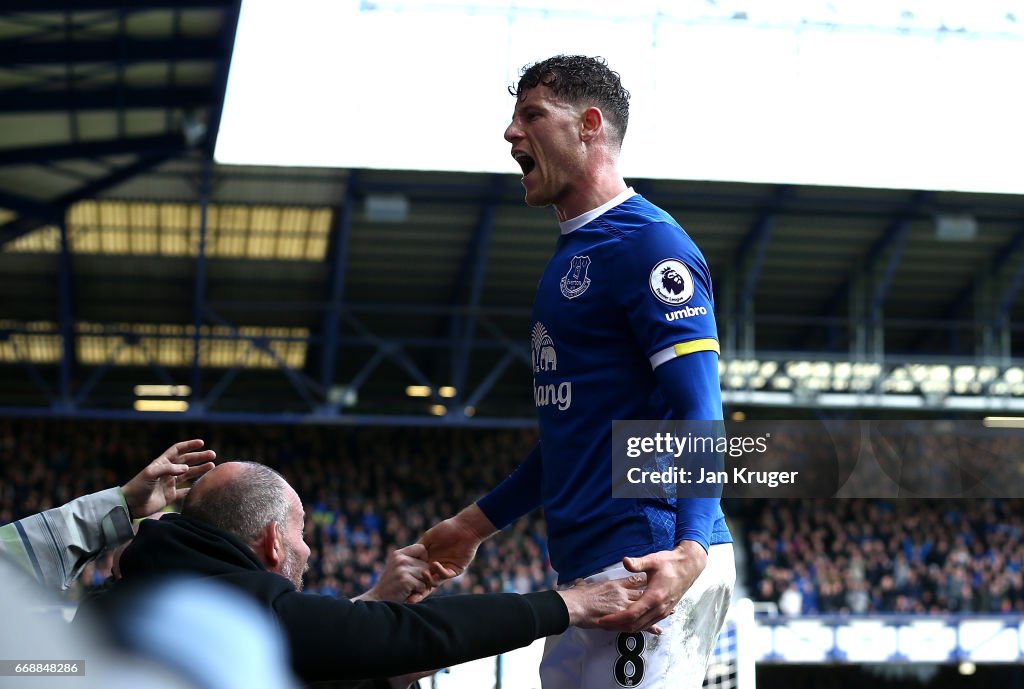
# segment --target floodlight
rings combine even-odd
[[[134,403],[134,410],[142,412],[183,412],[187,411],[189,407],[189,403],[184,400],[170,400],[164,399],[160,400],[144,399],[137,399]]]

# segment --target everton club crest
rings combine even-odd
[[[589,287],[591,283],[591,279],[587,276],[587,272],[592,260],[587,256],[574,256],[571,261],[570,268],[560,282],[561,293],[568,299],[573,299],[583,294]]]

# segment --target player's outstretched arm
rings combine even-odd
[[[429,564],[427,557],[427,548],[419,542],[393,551],[387,557],[384,570],[377,582],[371,589],[352,600],[403,602],[415,595],[420,601],[434,589],[430,585]]]
[[[186,496],[190,488],[177,488],[177,481],[184,481],[198,478],[213,468],[216,455],[212,450],[201,450],[205,442],[199,438],[175,443],[124,485],[122,489],[131,518],[143,518],[161,510],[169,504]]]
[[[614,631],[637,632],[648,628],[673,613],[676,605],[704,569],[707,562],[707,553],[701,544],[693,541],[683,541],[672,550],[655,552],[639,558],[624,557],[623,564],[627,570],[633,572],[647,572],[647,588],[638,600],[622,611],[602,617],[597,624],[600,628]]]
[[[473,559],[480,544],[496,532],[495,527],[475,503],[461,511],[456,515],[437,524],[426,531],[418,541],[426,548],[426,558],[430,563],[430,585],[435,586],[464,572]],[[414,595],[409,597],[409,602],[418,602],[424,596]]]

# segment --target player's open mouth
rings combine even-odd
[[[518,162],[522,170],[524,178],[536,167],[536,163],[534,159],[526,153],[520,152],[516,152],[512,154],[517,163]]]

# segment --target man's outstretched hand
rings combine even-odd
[[[599,583],[588,583],[578,580],[572,587],[558,591],[566,605],[569,613],[569,624],[583,628],[594,628],[599,626],[598,621],[609,614],[622,611],[640,599],[646,582],[643,574],[635,574],[628,577]],[[661,630],[654,627],[651,631],[659,634]]]
[[[429,564],[426,560],[427,549],[421,544],[417,543],[392,551],[387,557],[384,570],[375,585],[368,591],[352,600],[403,602],[415,596],[417,602],[430,594],[434,588],[429,584],[430,578],[428,574]]]
[[[657,552],[638,558],[625,557],[622,562],[627,570],[634,573],[645,572],[647,576],[647,586],[642,596],[621,612],[604,616],[597,622],[600,628],[613,631],[636,632],[649,628],[672,613],[679,601],[704,569],[707,562],[707,553],[700,544],[693,541],[683,541],[674,550]]]
[[[122,487],[131,518],[143,518],[161,510],[170,504],[185,497],[191,489],[177,487],[177,483],[195,479],[205,474],[213,468],[216,455],[212,450],[201,450],[205,442],[199,438],[176,443],[155,459]]]

